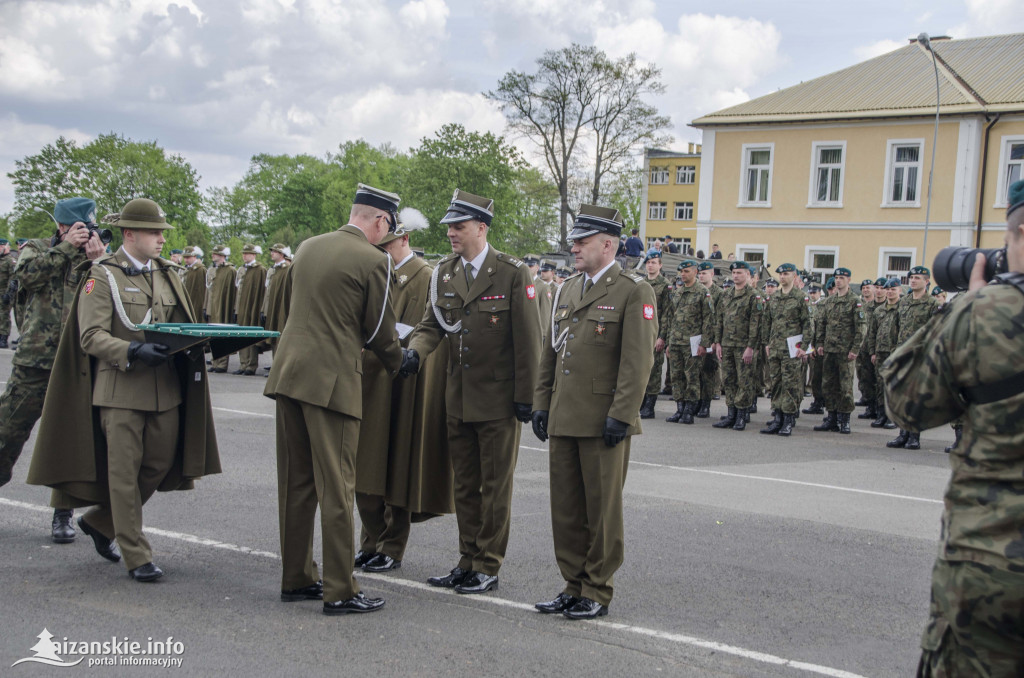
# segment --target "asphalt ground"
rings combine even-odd
[[[663,422],[675,407],[665,398],[634,442],[625,492],[626,561],[617,574],[610,615],[597,622],[574,622],[533,612],[532,603],[556,596],[562,587],[551,542],[546,446],[524,429],[516,473],[511,536],[498,590],[481,596],[462,596],[425,585],[426,577],[445,573],[457,563],[457,530],[454,515],[414,525],[402,568],[388,574],[357,576],[366,594],[387,599],[384,610],[369,615],[323,616],[319,602],[281,603],[273,403],[262,395],[264,378],[211,374],[213,404],[224,473],[198,481],[195,492],[158,493],[144,508],[146,530],[165,577],[153,585],[132,582],[123,565],[101,560],[84,534],[67,546],[50,542],[49,491],[24,484],[34,438],[30,440],[10,484],[0,490],[0,620],[0,676],[50,676],[63,670],[29,661],[44,628],[58,641],[173,641],[175,667],[89,666],[90,660],[125,661],[125,654],[61,652],[59,662],[82,662],[66,670],[118,675],[218,675],[550,676],[559,675],[703,676],[911,676],[927,611],[930,572],[937,546],[942,493],[949,475],[944,447],[953,439],[949,427],[924,433],[920,451],[888,450],[883,443],[894,435],[853,417],[851,436],[809,430],[821,418],[802,415],[791,438],[760,435],[768,402],[743,433],[710,427],[724,411],[724,400],[713,402],[712,417],[688,426]],[[9,375],[12,351],[0,351],[0,376]]]

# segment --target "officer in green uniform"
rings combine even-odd
[[[723,379],[726,391],[727,416],[712,426],[716,428],[732,428],[741,432],[749,418],[749,409],[755,397],[756,381],[754,366],[755,348],[759,342],[760,325],[764,306],[763,296],[750,286],[751,270],[746,262],[737,261],[730,264],[733,286],[722,294],[716,314],[715,346],[714,350],[723,367]]]
[[[776,268],[781,280],[781,288],[772,297],[762,323],[768,328],[766,354],[771,374],[772,392],[773,421],[759,432],[767,434],[791,435],[798,409],[803,396],[803,384],[801,371],[804,355],[805,338],[810,336],[810,316],[808,310],[808,298],[794,285],[798,270],[792,263],[785,263]]]
[[[279,332],[283,330],[286,317],[285,298],[285,284],[289,267],[291,252],[290,248],[281,243],[275,243],[270,249],[270,254],[272,265],[267,271],[266,278],[266,289],[260,323],[265,329]],[[276,348],[278,339],[268,339],[264,344],[266,348],[272,351]],[[270,367],[264,369],[270,371]]]
[[[713,349],[704,353],[701,370],[701,397],[698,410],[695,416],[699,418],[709,418],[710,402],[719,396],[721,382],[720,367],[719,361]],[[714,264],[709,261],[702,261],[697,264],[699,282],[711,293],[711,320],[709,328],[712,335],[708,339],[712,345],[719,342],[716,337],[717,327],[717,316],[719,301],[723,292],[722,288],[715,284],[714,277],[715,273]]]
[[[553,298],[556,287],[553,283],[556,266],[551,260],[542,259],[539,266],[539,271],[535,279],[535,283],[537,291],[538,307],[540,315],[540,323],[542,327],[547,323],[550,323],[550,318]]]
[[[835,293],[826,300],[816,321],[814,344],[819,358],[823,358],[822,369],[822,388],[827,414],[822,424],[814,427],[814,431],[837,431],[844,434],[850,434],[849,419],[854,408],[853,383],[855,360],[862,345],[864,329],[864,314],[860,298],[850,292],[849,282],[852,274],[849,269],[841,267],[834,270],[832,281]]]
[[[262,248],[257,245],[246,243],[242,250],[243,264],[236,270],[235,285],[236,289],[235,300],[235,322],[243,326],[261,326],[261,316],[263,312],[263,302],[266,290],[266,270],[256,258],[262,254]],[[258,368],[259,350],[257,344],[238,350],[240,368],[232,373],[237,375],[254,376]]]
[[[859,400],[855,403],[855,407],[866,406],[865,412],[858,415],[858,419],[872,419],[876,417],[875,393],[877,386],[875,379],[874,366],[870,361],[870,355],[863,344],[859,349],[855,368],[858,386],[861,396]],[[865,320],[866,329],[876,307],[874,279],[866,279],[861,282],[861,302]],[[869,334],[865,330],[863,342],[866,343]]]
[[[20,285],[18,294],[23,306],[23,317],[17,319],[20,334],[19,345],[12,360],[12,370],[0,403],[0,487],[11,480],[13,466],[17,461],[35,423],[40,417],[63,326],[67,320],[81,274],[76,268],[81,263],[99,258],[106,249],[96,233],[86,226],[96,222],[95,202],[83,196],[57,201],[53,214],[58,230],[50,240],[39,239],[28,241],[21,248],[16,273]],[[75,532],[71,524],[72,511],[60,507],[53,513],[52,538],[57,544],[74,541]]]
[[[0,348],[8,348],[8,339],[11,332],[11,296],[6,294],[16,263],[15,259],[11,256],[9,241],[5,238],[0,238]]]
[[[808,339],[808,386],[812,395],[812,402],[808,407],[800,411],[805,414],[824,414],[824,401],[821,389],[821,366],[824,360],[819,358],[814,343],[814,338],[818,316],[822,307],[822,288],[815,283],[808,287],[809,304],[808,308],[811,321],[811,335]]]
[[[622,490],[629,461],[631,436],[642,433],[638,413],[653,360],[654,343],[659,333],[655,293],[641,276],[623,272],[614,258],[623,222],[617,210],[582,204],[569,238],[579,274],[567,281],[557,296],[554,323],[546,330],[540,377],[533,402],[533,428],[540,441],[550,437],[549,450],[551,515],[555,556],[566,587],[552,600],[535,604],[541,613],[561,613],[569,619],[591,619],[606,615],[613,595],[613,575],[624,560]]]
[[[207,315],[207,322],[229,324],[234,322],[235,300],[235,269],[226,259],[232,253],[228,246],[217,246],[211,251],[212,265],[207,271],[206,278],[207,294],[205,306]],[[223,373],[227,371],[229,356],[224,356],[213,360],[209,371],[215,373]]]
[[[897,427],[888,419],[884,403],[884,383],[881,377],[881,369],[885,361],[898,344],[897,340],[898,318],[898,306],[902,290],[899,279],[893,278],[883,282],[882,288],[886,296],[885,303],[875,307],[868,327],[865,347],[876,370],[876,399],[879,404],[877,417],[870,427],[892,429]]]
[[[206,269],[202,262],[204,252],[200,246],[188,246],[184,249],[183,258],[185,266],[182,281],[190,300],[197,319],[201,322],[205,317]]]
[[[897,329],[897,346],[902,345],[933,316],[938,306],[937,300],[929,294],[930,280],[930,270],[923,266],[914,266],[909,273],[908,282],[911,292],[900,300],[896,319]],[[919,433],[901,429],[898,436],[885,444],[890,448],[920,449],[920,438]]]
[[[674,423],[692,424],[701,399],[701,372],[704,356],[712,346],[714,311],[711,293],[697,279],[697,261],[685,259],[677,265],[681,282],[671,296],[659,335],[668,336],[673,394],[678,410],[665,420]]]
[[[541,346],[536,284],[524,263],[489,246],[486,237],[494,212],[493,201],[457,189],[442,223],[447,224],[453,253],[440,262],[432,274],[430,304],[408,342],[413,361],[430,354],[446,336],[451,359],[446,392],[448,438],[454,473],[456,514],[459,527],[460,562],[446,575],[429,578],[428,583],[469,594],[482,593],[496,587],[510,532],[513,473],[517,458],[521,422],[529,422]]]
[[[655,406],[662,387],[662,377],[665,353],[668,337],[665,333],[666,326],[665,317],[669,309],[671,291],[668,280],[662,274],[662,252],[653,248],[647,251],[645,262],[648,283],[654,289],[659,319],[659,335],[654,348],[654,363],[649,377],[645,394],[640,410],[640,419],[649,419],[655,417]]]
[[[889,413],[901,428],[917,432],[963,417],[963,441],[950,453],[951,477],[945,492],[940,547],[932,575],[930,614],[922,639],[923,650],[917,673],[920,678],[947,676],[1024,676],[1024,538],[1021,531],[1024,520],[1024,419],[1019,414],[1024,403],[1024,325],[1024,182],[1016,182],[1009,188],[1005,253],[1008,271],[985,285],[984,256],[977,256],[965,299],[951,304],[892,354],[883,367]]]
[[[276,399],[278,488],[282,567],[282,601],[322,599],[324,614],[366,613],[382,609],[385,600],[365,597],[353,576],[354,499],[355,473],[362,407],[362,355],[364,347],[376,354],[388,374],[394,375],[402,364],[402,352],[396,329],[396,321],[389,298],[392,272],[391,258],[375,244],[397,226],[398,195],[359,184],[347,226],[306,240],[297,253],[289,275],[292,292],[288,318],[264,394]],[[323,546],[323,575],[322,584],[313,555],[314,521],[319,505]],[[365,411],[367,416],[384,413]]]

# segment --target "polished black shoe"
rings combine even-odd
[[[755,398],[752,405],[748,408],[747,407],[747,412],[750,414],[756,414],[758,410],[757,409],[757,401],[756,396]],[[748,422],[746,423],[749,423],[749,419]]]
[[[367,572],[384,572],[401,568],[401,561],[396,560],[382,553],[378,553],[372,559],[362,566],[362,569]]]
[[[839,431],[838,414],[837,412],[829,411],[821,424],[813,427],[812,430],[817,431]]]
[[[164,575],[163,571],[157,566],[151,562],[129,571],[130,577],[140,582],[152,582],[158,579]]]
[[[575,620],[586,619],[594,619],[608,614],[608,607],[590,599],[585,597],[579,599],[573,606],[563,611],[563,614],[566,618]]]
[[[481,572],[471,571],[467,577],[459,584],[455,586],[455,592],[462,594],[477,594],[486,592],[498,588],[499,582],[497,576],[487,575]]]
[[[211,367],[208,371],[208,372],[213,373],[226,373],[228,369],[224,368],[217,368]]]
[[[360,569],[378,554],[375,552],[358,551],[355,556],[354,569]]]
[[[245,370],[240,373],[240,374],[244,376],[255,376],[256,374],[255,370]]]
[[[536,603],[535,608],[542,613],[547,614],[563,612],[576,604],[580,599],[565,593],[560,593],[556,598],[550,601]]]
[[[281,591],[281,600],[285,602],[290,602],[308,600],[322,600],[323,596],[323,588],[322,581],[319,581],[302,588]]]
[[[696,403],[688,401],[684,402],[684,406],[679,423],[690,425],[694,424],[694,413],[696,410]]]
[[[5,348],[3,349],[9,348],[8,343],[8,336],[6,335],[0,335],[0,348]]]
[[[347,600],[332,602],[325,602],[323,605],[323,613],[326,615],[336,615],[354,613],[365,613],[377,611],[385,605],[385,600],[380,598],[368,598],[362,592]]]
[[[722,429],[727,428],[731,428],[736,423],[737,415],[737,408],[734,406],[728,406],[727,413],[721,420],[711,425],[714,427]]]
[[[73,511],[70,509],[55,509],[53,514],[51,536],[54,543],[60,544],[74,542],[76,533],[72,524]]]
[[[773,413],[773,420],[767,423],[766,427],[760,429],[760,433],[765,434],[777,434],[783,426],[783,415],[781,411],[775,410]]]
[[[243,375],[247,372],[246,371],[242,369],[232,371],[231,374],[236,375]]]
[[[427,583],[433,586],[448,588],[453,588],[463,583],[471,573],[457,566],[452,569],[448,575],[437,577],[431,577],[427,579]]]
[[[120,562],[121,556],[114,541],[107,538],[101,533],[93,528],[81,517],[77,521],[81,531],[93,539],[94,545],[98,554],[104,558],[112,562]]]
[[[878,414],[877,408],[874,400],[868,401],[864,412],[857,415],[857,419],[869,419],[873,420],[877,418]]]
[[[883,428],[889,421],[884,409],[879,411],[878,416],[870,425],[873,428]]]

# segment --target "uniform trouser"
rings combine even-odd
[[[962,676],[981,677],[1024,676],[1024,623],[1024,575],[973,562],[951,562],[940,559],[936,561],[933,571],[929,620],[922,638],[922,654],[916,675],[920,678],[942,678]]]
[[[822,386],[823,366],[824,358],[815,354],[809,357],[809,370],[810,390],[815,401],[823,403],[824,397]]]
[[[884,395],[885,389],[885,384],[881,374],[881,368],[887,358],[891,354],[887,352],[885,353],[876,353],[876,361],[873,366],[875,371],[875,397],[879,405],[884,407],[885,399]]]
[[[9,336],[11,332],[11,305],[0,303],[0,335],[5,336]]]
[[[858,386],[861,396],[865,400],[870,400],[875,399],[877,388],[876,381],[875,366],[871,363],[870,356],[863,349],[856,359],[856,371]]]
[[[563,593],[589,598],[603,605],[609,605],[613,594],[613,575],[624,560],[623,509],[622,491],[628,467],[631,437],[613,448],[607,447],[602,438],[576,438],[551,436],[549,444],[549,468],[552,527],[556,560],[561,574],[567,583]]]
[[[809,367],[811,360],[810,356],[808,356],[808,360],[802,361],[801,372],[801,385],[802,389],[801,396],[805,394],[808,383],[809,375]]]
[[[230,354],[219,358],[211,360],[211,368],[227,370],[229,362]]]
[[[448,440],[454,476],[454,499],[459,532],[460,568],[480,572],[492,576],[497,575],[504,559],[510,531],[513,476],[518,454],[520,430],[519,422],[513,417],[483,422],[467,422],[449,415],[447,419]]]
[[[708,401],[712,400],[714,396],[719,393],[720,379],[719,361],[713,352],[709,350],[701,360],[701,400]]]
[[[253,345],[239,350],[238,353],[240,364],[240,369],[255,372],[259,366],[259,352],[256,345]]]
[[[314,524],[318,504],[320,508],[323,546],[323,582],[325,603],[347,600],[361,591],[352,573],[354,561],[354,515],[353,506],[356,458],[360,424],[359,420],[344,414],[279,395],[276,400],[277,422],[276,428],[279,514],[282,566],[282,590],[300,589],[319,580],[317,564],[312,560]]]
[[[673,343],[669,348],[670,354],[670,361],[673,373],[672,380],[673,399],[678,402],[683,401],[690,401],[695,402],[700,399],[700,375],[702,358],[698,356],[691,356],[690,340],[686,339],[677,344]]]
[[[767,393],[771,393],[770,373],[768,369],[767,360],[764,354],[764,347],[755,347],[754,370],[755,379],[754,392],[755,397],[759,397]]]
[[[41,368],[27,367],[14,364],[6,388],[0,399],[0,478],[8,477],[18,459],[36,421],[40,418],[50,374],[50,370]]]
[[[360,549],[366,553],[382,553],[399,562],[403,559],[411,529],[411,514],[407,509],[387,504],[383,496],[356,492],[356,504],[362,524],[360,538]]]
[[[657,352],[654,353],[654,362],[646,388],[645,395],[656,395],[660,394],[662,387],[662,375],[665,353],[665,351]]]
[[[100,407],[100,424],[107,441],[109,504],[102,504],[91,509],[82,517],[88,524],[109,538],[117,539],[126,568],[132,570],[153,561],[151,547],[143,532],[142,507],[154,493],[174,464],[179,434],[179,409],[175,406],[163,412],[156,412]]]
[[[753,404],[755,389],[755,377],[753,360],[749,365],[743,362],[742,358],[745,347],[730,347],[722,346],[722,360],[723,378],[726,394],[726,406],[741,408],[748,408]]]
[[[841,413],[851,413],[854,409],[853,382],[855,362],[847,359],[847,353],[831,353],[825,352],[822,368],[822,389],[826,408],[830,411]]]
[[[800,358],[791,358],[787,349],[773,350],[772,349],[767,360],[771,376],[772,388],[771,396],[772,408],[784,414],[796,414],[803,397],[803,383],[801,374],[803,362]]]

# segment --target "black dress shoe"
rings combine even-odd
[[[129,571],[130,577],[140,582],[152,582],[163,576],[163,571],[157,566],[151,562]]]
[[[354,613],[365,613],[377,611],[385,605],[385,600],[380,598],[368,598],[362,593],[358,593],[353,597],[345,601],[325,602],[323,605],[323,613],[326,615],[336,615]]]
[[[498,588],[498,577],[485,574],[481,572],[472,571],[461,584],[455,586],[455,592],[462,594],[476,594],[483,593]]]
[[[471,573],[457,566],[452,569],[448,575],[439,577],[431,577],[427,579],[427,583],[433,586],[448,588],[453,588],[463,583]]]
[[[246,371],[242,369],[237,369],[239,370],[232,371],[231,374],[236,375],[243,375],[247,372]]]
[[[608,614],[608,607],[590,599],[585,597],[579,599],[573,606],[563,611],[563,615],[569,619],[594,619]]]
[[[322,600],[323,596],[323,588],[322,581],[318,581],[305,587],[289,590],[281,590],[281,601],[290,602],[306,600]]]
[[[75,541],[76,533],[72,525],[73,510],[69,509],[55,509],[53,514],[51,536],[53,542],[58,544],[67,543]]]
[[[378,554],[375,552],[358,551],[355,556],[354,568],[358,569],[374,558]]]
[[[240,372],[241,375],[246,376],[255,376],[256,372],[253,370],[245,370]],[[238,374],[237,371],[236,374]]]
[[[82,531],[93,539],[95,548],[98,554],[104,558],[113,562],[120,562],[121,556],[114,542],[92,527],[88,523],[84,521],[84,517],[80,517],[77,522]]]
[[[362,569],[367,572],[384,572],[401,568],[401,561],[398,561],[382,553],[378,553],[369,561],[363,565]]]
[[[224,368],[214,368],[209,368],[208,372],[213,373],[226,373],[228,369]]]
[[[580,599],[565,593],[560,593],[556,598],[550,601],[536,603],[535,607],[539,612],[547,614],[563,612],[576,604]]]

